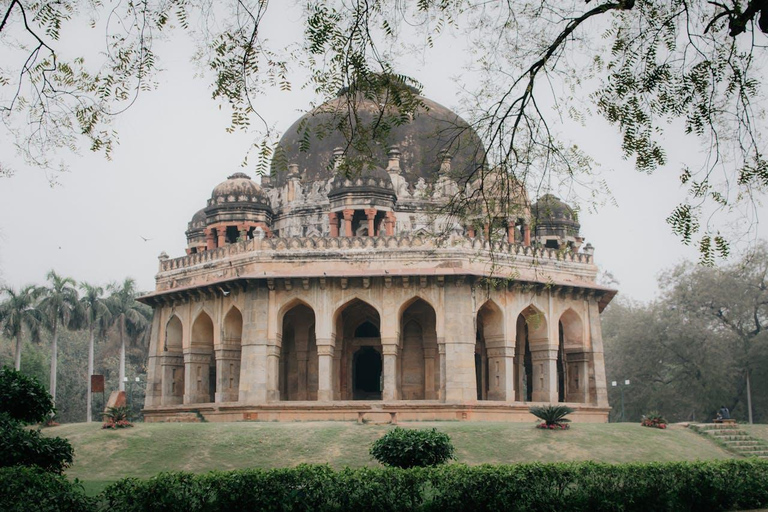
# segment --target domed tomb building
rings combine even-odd
[[[582,246],[575,210],[550,194],[531,204],[521,185],[499,187],[509,194],[501,203],[449,216],[445,207],[454,199],[503,181],[495,170],[483,167],[484,150],[477,134],[454,112],[421,96],[424,107],[410,122],[392,127],[385,145],[372,145],[370,150],[346,148],[342,133],[326,129],[343,106],[343,94],[302,117],[284,135],[273,160],[271,175],[257,182],[244,173],[234,173],[214,188],[205,206],[188,223],[186,255],[172,259],[162,253],[154,292],[140,299],[154,308],[144,415],[147,421],[177,421],[202,417],[210,421],[259,420],[490,420],[529,421],[531,404],[565,403],[574,408],[574,421],[607,421],[608,410],[600,314],[616,292],[597,284],[591,245]],[[374,114],[379,104],[363,99],[360,109]],[[362,163],[349,173],[348,161]]]

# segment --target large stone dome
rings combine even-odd
[[[408,123],[393,126],[385,140],[372,144],[367,156],[352,148],[347,149],[347,157],[353,160],[362,160],[371,168],[385,168],[388,163],[388,149],[396,145],[400,152],[400,174],[413,186],[421,177],[427,182],[435,182],[445,154],[452,156],[450,176],[454,181],[461,182],[483,164],[484,150],[481,140],[468,123],[449,109],[429,99],[418,96],[424,107],[419,110]],[[348,145],[337,125],[350,107],[345,92],[338,97],[327,102],[301,117],[285,133],[279,143],[271,167],[271,185],[282,186],[286,181],[288,166],[292,164],[298,165],[299,174],[308,182],[327,181],[335,176],[334,164],[334,150]],[[357,113],[363,123],[371,123],[380,113],[380,106],[375,100],[359,98],[357,102]]]

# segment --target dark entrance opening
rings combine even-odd
[[[215,402],[216,383],[217,377],[215,360],[209,366],[209,392],[210,402],[213,403]]]
[[[353,399],[358,400],[382,400],[381,382],[382,370],[382,362],[381,355],[373,347],[363,347],[354,354],[353,363],[353,378],[354,386]]]

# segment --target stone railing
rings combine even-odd
[[[253,239],[226,245],[216,249],[172,259],[160,259],[160,272],[187,268],[213,262],[245,253],[260,252],[264,253],[329,251],[338,250],[346,251],[388,249],[412,250],[447,249],[482,252],[493,254],[528,257],[535,260],[572,262],[586,264],[590,264],[594,261],[591,254],[566,251],[508,243],[503,241],[489,242],[478,238],[452,237],[435,237],[424,235],[405,235],[386,237],[301,237]]]

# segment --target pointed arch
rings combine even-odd
[[[417,295],[404,302],[400,310],[399,324],[401,348],[398,361],[398,396],[403,399],[410,400],[433,400],[438,398],[440,381],[440,369],[436,330],[436,313],[434,308],[428,301]]]
[[[474,367],[475,371],[477,395],[477,400],[506,400],[506,361],[500,356],[489,357],[489,347],[501,349],[504,345],[504,315],[501,307],[493,299],[488,299],[478,310],[476,318],[476,338],[474,355],[475,361]]]
[[[239,346],[241,343],[243,327],[243,319],[241,311],[236,306],[232,305],[224,318],[223,327],[223,343],[226,345],[235,345]]]
[[[180,319],[176,314],[172,314],[166,325],[165,332],[165,339],[164,352],[175,352],[182,353],[183,331],[183,325]]]
[[[185,356],[185,391],[184,404],[201,403],[210,403],[215,402],[216,384],[216,368],[213,351],[214,329],[212,319],[205,310],[202,308],[192,324],[190,350]]]
[[[558,327],[558,356],[557,360],[558,382],[558,399],[562,402],[579,402],[584,403],[588,401],[589,391],[589,359],[584,340],[584,329],[582,320],[579,314],[570,307],[560,317]]]
[[[525,320],[528,330],[528,335],[532,344],[544,342],[548,339],[548,325],[546,315],[534,305],[531,304],[522,310],[520,314]]]
[[[165,335],[164,356],[161,363],[162,366],[161,401],[163,405],[172,405],[181,404],[183,400],[185,380],[184,376],[185,372],[183,354],[183,325],[179,317],[175,313],[171,315],[165,327]]]
[[[380,312],[376,306],[356,296],[343,302],[335,311],[333,317],[335,332],[335,345],[333,381],[335,399],[352,400],[382,400],[382,388],[383,354],[380,335],[381,323]],[[362,338],[356,334],[365,334]],[[359,332],[362,326],[366,328]]]
[[[318,355],[315,330],[316,319],[314,309],[302,300],[294,299],[281,308],[279,325],[282,333],[282,339],[278,372],[278,380],[281,400],[287,401],[306,400],[317,400],[318,384]]]

